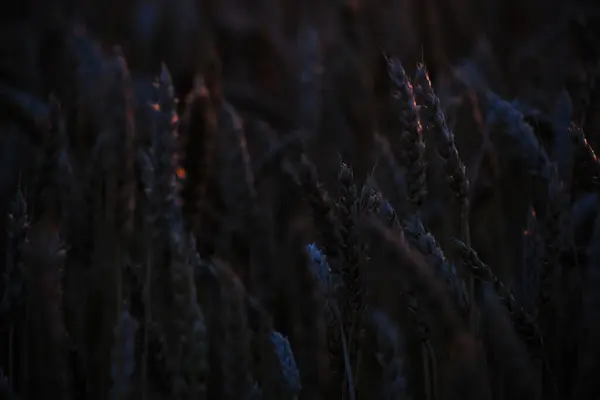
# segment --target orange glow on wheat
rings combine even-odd
[[[157,111],[160,111],[161,109],[160,105],[157,103],[153,103],[152,106],[153,109]]]
[[[177,168],[176,173],[177,177],[180,179],[185,179],[186,175],[186,172],[184,168]]]
[[[599,161],[593,149],[589,144],[587,140],[587,138],[583,138],[584,146],[588,148],[595,162]]]

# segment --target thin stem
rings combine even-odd
[[[342,344],[345,368],[346,372],[348,385],[349,393],[350,400],[356,400],[355,395],[355,387],[351,367],[351,362],[350,362],[346,339],[342,323],[342,320],[340,312],[338,308],[335,304],[328,303],[333,311],[338,322]]]

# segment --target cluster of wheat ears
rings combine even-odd
[[[375,112],[361,109],[360,102],[322,90],[322,81],[361,67],[320,68],[315,34],[307,29],[300,42],[302,76],[296,86],[298,123],[277,118],[276,105],[262,105],[245,91],[231,91],[217,62],[195,74],[189,93],[179,99],[167,66],[154,73],[136,73],[119,47],[101,45],[89,34],[76,28],[66,41],[71,69],[62,70],[67,89],[40,100],[2,84],[0,98],[10,117],[3,120],[4,162],[27,146],[29,158],[1,174],[9,189],[2,241],[3,260],[0,281],[0,397],[10,399],[221,399],[225,400],[354,399],[498,399],[591,400],[600,398],[600,216],[598,212],[598,161],[581,128],[572,123],[551,146],[544,142],[540,130],[515,102],[506,101],[490,91],[477,90],[480,123],[485,127],[482,155],[489,167],[512,171],[499,196],[493,189],[483,201],[473,182],[479,172],[466,167],[425,65],[411,65],[409,75],[396,55],[378,53]],[[514,251],[498,239],[499,251],[477,251],[478,238],[497,224],[472,205],[508,201],[511,196],[522,200],[507,224],[516,226],[521,259],[508,274],[490,254]],[[362,121],[362,111],[378,115],[376,126]],[[21,144],[23,134],[35,138],[35,144]],[[352,125],[353,136],[343,135],[344,123]],[[339,127],[337,134],[323,134],[324,127]]]

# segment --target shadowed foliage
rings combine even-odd
[[[592,1],[410,0],[339,1],[229,0],[28,0],[0,5],[0,391],[0,399],[55,399],[413,400],[583,400],[599,398],[600,266],[599,161],[593,149],[600,145],[600,8]]]

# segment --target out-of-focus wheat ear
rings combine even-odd
[[[182,228],[176,180],[176,139],[174,132],[175,99],[169,74],[164,66],[159,76],[151,77],[144,76],[136,77],[136,118],[139,148],[136,159],[142,193],[140,205],[140,223],[144,233],[141,238],[142,248],[140,258],[143,263],[144,342],[141,364],[141,390],[143,398],[147,398],[154,383],[151,379],[152,357],[150,349],[153,345],[153,336],[161,339],[165,347],[165,353],[169,355],[164,361],[170,374],[180,374],[179,366],[170,356],[177,357],[171,339],[175,334],[165,315],[170,305],[164,293],[171,285],[171,267],[172,258],[183,258],[180,252],[167,257],[175,239],[182,241],[180,237]],[[154,325],[156,333],[151,333]]]
[[[221,338],[219,342],[219,355],[222,380],[222,398],[231,400],[243,398],[250,392],[254,382],[254,378],[252,374],[252,361],[251,338],[244,299],[245,293],[244,288],[238,277],[228,265],[218,260],[213,261],[216,268],[217,276],[221,290],[219,328]]]
[[[66,252],[60,239],[57,222],[53,217],[41,217],[28,233],[26,242],[21,243],[23,260],[27,266],[27,310],[27,328],[26,335],[28,355],[27,372],[31,382],[36,382],[35,387],[31,387],[25,392],[32,397],[39,397],[51,392],[59,394],[61,398],[70,399],[72,395],[71,390],[71,373],[67,359],[69,339],[64,323],[62,303],[62,276]]]
[[[287,230],[287,237],[282,244],[282,249],[285,254],[280,262],[289,265],[288,270],[282,278],[280,285],[284,285],[286,289],[279,297],[287,304],[284,311],[287,315],[280,325],[283,334],[287,336],[295,356],[302,383],[301,399],[319,399],[326,384],[326,377],[328,373],[327,343],[324,300],[325,299],[311,267],[311,262],[305,246],[305,227],[292,222]]]
[[[550,179],[553,168],[547,153],[537,138],[533,129],[524,119],[524,115],[509,102],[502,99],[493,92],[485,92],[485,98],[489,111],[486,116],[486,127],[489,131],[491,139],[497,149],[507,156],[514,157],[523,163],[524,170],[529,176],[538,180],[546,181]],[[543,197],[547,193],[539,193]]]
[[[406,373],[406,363],[407,359],[405,353],[403,335],[397,323],[390,318],[386,313],[380,310],[371,311],[370,326],[374,333],[376,341],[375,357],[381,369],[381,380],[378,385],[379,395],[381,399],[392,400],[403,400],[409,398]]]
[[[460,313],[467,316],[471,300],[468,293],[465,281],[460,277],[456,268],[445,256],[443,251],[435,238],[424,226],[420,220],[413,218],[406,221],[404,225],[404,232],[409,243],[417,249],[418,249],[428,262],[434,269],[439,277],[444,281],[454,303]]]
[[[177,161],[175,156],[177,151],[177,133],[172,120],[177,116],[176,111],[176,105],[178,101],[174,96],[174,90],[171,77],[167,68],[163,65],[160,75],[154,85],[156,102],[151,106],[157,111],[156,116],[156,128],[154,131],[153,143],[154,154],[156,161],[157,182],[164,196],[163,201],[163,206],[169,208],[179,205],[176,180],[177,176]]]
[[[296,362],[289,343],[287,339],[278,332],[272,331],[269,336],[271,343],[275,350],[275,353],[279,362],[282,377],[284,382],[284,386],[288,392],[290,397],[294,398],[299,395],[302,388],[299,371],[296,365]]]
[[[311,273],[319,284],[321,294],[322,294],[326,301],[337,301],[337,296],[344,283],[340,274],[334,272],[330,266],[328,258],[320,248],[314,243],[312,243],[306,246],[307,262]]]
[[[483,282],[481,286],[481,292],[478,298],[482,310],[481,335],[486,351],[486,362],[490,377],[490,383],[494,393],[502,393],[505,398],[518,399],[541,399],[541,376],[535,357],[531,357],[527,348],[515,330],[513,321],[506,309],[502,304],[502,300],[491,283]]]
[[[269,269],[273,265],[275,254],[275,244],[271,218],[265,204],[260,204],[256,187],[251,157],[247,142],[245,122],[232,106],[224,101],[219,120],[220,128],[222,132],[222,138],[220,142],[219,153],[223,163],[221,173],[222,196],[227,206],[227,210],[232,213],[231,218],[225,220],[224,224],[234,227],[242,234],[246,243],[249,260],[244,260],[248,267],[241,277],[250,291],[257,294],[266,305],[273,301],[270,295],[273,291],[273,271]]]
[[[134,106],[134,91],[133,84],[126,61],[123,55],[119,49],[115,49],[109,64],[109,72],[112,80],[106,100],[110,105],[110,114],[111,120],[107,128],[113,132],[114,137],[111,143],[115,156],[113,168],[117,171],[116,184],[117,190],[115,202],[115,218],[119,223],[118,233],[124,242],[122,248],[126,249],[134,229],[135,217],[137,178],[135,169],[136,153],[136,136]]]
[[[119,222],[121,233],[125,239],[130,240],[134,229],[134,215],[136,204],[136,174],[135,167],[136,137],[134,108],[134,93],[132,80],[124,56],[118,52],[114,55],[114,71],[116,82],[114,104],[115,109],[114,128],[121,138],[116,143],[118,156],[117,161],[117,168],[119,169],[116,217]]]
[[[172,393],[175,398],[206,398],[206,381],[209,368],[208,364],[207,331],[203,314],[197,302],[196,290],[193,277],[193,270],[188,259],[184,258],[182,252],[173,249],[174,255],[170,263],[171,277],[170,285],[173,295],[173,302],[170,319],[168,323],[168,352],[167,356],[171,369],[174,373],[172,377]]]
[[[480,347],[472,335],[468,333],[450,299],[447,291],[442,282],[437,279],[433,270],[423,259],[420,255],[412,251],[402,234],[397,234],[386,228],[379,222],[373,219],[366,219],[361,223],[365,233],[369,239],[369,243],[391,260],[397,263],[411,290],[418,298],[424,314],[431,316],[430,321],[435,336],[443,341],[443,347],[452,360],[452,370],[445,370],[445,378],[448,386],[444,385],[443,389],[457,398],[468,398],[477,399],[492,398],[489,389],[488,378],[482,363],[482,356]],[[433,388],[435,394],[440,389],[435,384]],[[432,382],[436,382],[435,376]]]
[[[347,393],[351,400],[356,398],[354,390],[355,386],[351,362],[349,354],[348,341],[344,326],[344,322],[341,309],[338,299],[338,295],[343,288],[343,280],[339,273],[332,273],[330,268],[326,259],[317,247],[313,245],[309,245],[307,249],[309,252],[309,262],[313,275],[324,278],[323,287],[323,291],[325,298],[325,315],[327,326],[327,342],[329,357],[330,374],[327,394],[338,397],[341,393]]]
[[[206,397],[208,373],[209,373],[208,336],[204,315],[197,301],[197,293],[194,278],[194,267],[197,262],[195,256],[191,252],[190,247],[184,248],[177,246],[180,250],[171,249],[175,253],[179,253],[171,263],[171,285],[173,296],[172,322],[174,330],[174,335],[171,339],[174,346],[175,355],[179,355],[179,364],[174,370],[180,372],[182,381],[173,381],[176,396],[181,395],[186,398],[195,398],[202,399]],[[184,240],[191,246],[189,238]]]
[[[104,215],[99,229],[104,232],[98,235],[99,252],[105,253],[97,255],[98,262],[103,264],[107,275],[98,278],[106,280],[105,286],[100,288],[106,297],[107,293],[115,294],[106,304],[108,309],[104,329],[107,361],[107,368],[111,365],[109,350],[113,341],[113,326],[118,323],[123,295],[123,273],[125,254],[128,252],[134,230],[137,181],[135,167],[135,125],[133,107],[133,87],[127,64],[120,50],[115,47],[106,61],[106,89],[103,120],[99,122],[102,132],[97,143],[102,169],[100,181],[104,186]],[[107,390],[110,385],[106,381]]]
[[[427,231],[416,215],[408,216],[401,224],[393,207],[386,199],[382,197],[378,215],[392,232],[404,235],[410,245],[415,247],[433,269],[437,277],[443,281],[454,306],[459,313],[466,316],[468,313],[470,302],[466,284],[459,275],[455,266],[445,258],[443,251],[431,233]],[[408,285],[403,291],[402,296],[406,302],[411,329],[422,344],[422,350],[425,357],[423,361],[426,377],[431,380],[430,385],[430,395],[435,396],[434,392],[436,385],[435,367],[437,363],[432,343],[431,325],[424,316],[427,311],[421,306],[415,294]]]
[[[248,286],[249,290],[254,291],[255,281],[249,266],[248,256],[252,250],[252,245],[250,244],[252,227],[252,215],[257,197],[250,157],[247,146],[244,123],[242,117],[232,105],[224,101],[218,112],[219,136],[216,147],[218,188],[223,210],[220,227],[223,232],[218,243],[219,256],[234,260],[232,267],[240,268],[237,272],[244,283]]]
[[[72,101],[65,104],[68,126],[69,148],[71,171],[73,177],[72,200],[69,208],[71,218],[66,223],[71,227],[64,232],[71,249],[69,254],[73,264],[90,265],[95,231],[93,227],[96,203],[94,198],[97,180],[94,176],[98,163],[93,157],[93,149],[98,139],[106,101],[104,91],[108,85],[105,78],[107,70],[100,45],[92,40],[83,30],[79,30],[71,37],[70,44],[75,66]],[[85,341],[83,332],[85,313],[80,294],[89,293],[91,285],[81,285],[82,272],[75,268],[68,268],[65,276],[67,303],[70,312],[77,317],[70,329],[75,340],[81,344]],[[79,351],[86,353],[91,350],[80,346]]]
[[[401,289],[401,298],[406,304],[411,331],[414,335],[421,343],[423,374],[425,381],[425,393],[428,398],[434,398],[439,395],[437,392],[437,362],[432,342],[431,326],[427,319],[418,299],[409,285]],[[399,219],[393,207],[386,199],[382,197],[376,214],[379,218],[390,231],[399,234],[410,236],[415,234],[415,231],[410,232],[408,227],[402,227]],[[414,215],[405,220],[405,225],[411,221],[414,225],[416,218]],[[419,249],[423,252],[423,256],[428,256],[432,254]],[[434,261],[439,261],[439,259],[429,260],[426,261],[432,262],[437,267]]]
[[[469,182],[464,164],[456,147],[453,134],[447,125],[440,101],[434,92],[426,67],[422,64],[418,66],[414,82],[415,88],[415,97],[418,105],[423,129],[428,132],[435,138],[437,152],[444,161],[444,172],[452,190],[460,202],[461,210],[461,239],[470,246],[469,221]]]
[[[254,179],[244,126],[244,121],[241,116],[232,105],[224,102],[219,117],[219,128],[223,130],[223,140],[220,144],[219,150],[235,150],[225,161],[229,161],[238,170],[235,176],[230,176],[236,178],[240,186],[237,190],[243,190],[246,193],[226,192],[230,197],[229,201],[233,201],[242,195],[251,199],[255,197]],[[227,190],[236,190],[235,188],[224,188]],[[230,149],[226,146],[234,146]]]
[[[332,295],[331,290],[331,276],[332,272],[324,254],[321,251],[315,243],[311,243],[306,246],[306,250],[308,258],[308,267],[319,286],[320,290],[324,296],[328,296]]]
[[[248,323],[252,331],[251,339],[253,366],[256,380],[251,390],[251,394],[257,394],[256,388],[259,388],[261,398],[267,400],[276,400],[281,398],[285,392],[283,385],[283,381],[280,377],[281,370],[280,370],[275,352],[270,340],[270,335],[273,330],[271,317],[256,299],[247,293],[245,297],[245,305],[248,316]]]
[[[208,187],[208,179],[214,172],[214,150],[217,133],[217,118],[212,98],[202,77],[196,75],[193,88],[186,100],[186,108],[181,120],[180,130],[183,147],[182,155],[183,159],[182,165],[185,176],[182,193],[183,207],[183,213],[197,237],[201,233],[199,215]]]
[[[110,128],[116,137],[112,143],[115,159],[110,174],[116,176],[109,176],[107,181],[111,185],[116,185],[115,198],[109,197],[110,201],[114,201],[114,218],[116,222],[113,261],[113,279],[116,297],[114,313],[111,317],[111,321],[117,326],[122,313],[121,308],[124,298],[128,296],[123,277],[125,266],[125,261],[131,247],[135,226],[135,212],[137,200],[136,147],[136,138],[134,104],[134,91],[133,84],[126,61],[120,50],[115,49],[109,71],[113,75],[114,83],[106,103],[112,103],[112,119]],[[132,385],[133,367],[126,378],[121,377],[120,383],[113,380],[113,389],[118,388],[110,395],[120,398],[126,397]],[[131,338],[132,348],[127,356],[133,364],[135,357],[135,335]],[[109,364],[111,369],[114,365],[115,359],[110,359]],[[113,189],[109,186],[107,192]],[[125,379],[130,384],[124,384]],[[114,378],[111,370],[110,376]]]
[[[139,323],[133,318],[129,312],[127,304],[124,304],[119,318],[114,328],[114,341],[111,353],[111,359],[110,374],[112,382],[112,386],[110,392],[110,399],[125,399],[129,398],[132,387],[132,380],[135,369],[135,355],[136,351],[135,346],[135,338]]]
[[[74,307],[80,310],[84,331],[82,339],[86,341],[85,346],[79,347],[85,351],[91,391],[102,397],[107,397],[110,386],[110,350],[113,339],[113,328],[117,319],[120,305],[121,261],[127,245],[119,219],[121,179],[120,173],[125,159],[124,144],[128,142],[123,137],[127,128],[125,122],[125,99],[123,87],[126,71],[125,63],[116,47],[106,51],[101,65],[102,73],[95,92],[95,109],[90,119],[92,130],[97,135],[91,135],[93,145],[85,160],[79,160],[77,167],[90,174],[81,178],[88,180],[82,200],[82,207],[89,207],[87,218],[87,228],[80,228],[92,231],[90,247],[86,249],[91,256],[91,265],[88,277],[90,285],[87,289],[89,301],[74,300],[80,303]],[[87,256],[79,262],[86,260]],[[69,292],[73,290],[71,285]]]
[[[355,379],[357,379],[358,364],[360,366],[360,353],[364,323],[364,312],[366,304],[366,285],[365,276],[366,254],[364,246],[360,239],[356,223],[359,217],[359,199],[352,169],[342,162],[339,176],[340,196],[337,209],[340,221],[340,231],[342,239],[342,253],[343,259],[341,276],[344,283],[342,298],[343,306],[342,313],[344,320],[344,329],[348,336],[349,355],[352,365]]]
[[[422,374],[424,381],[424,395],[429,399],[439,398],[437,372],[438,364],[432,341],[432,327],[428,318],[429,314],[423,309],[419,299],[412,289],[411,285],[407,283],[401,288],[399,288],[401,301],[405,304],[411,333],[416,337],[421,345],[422,367],[423,369]],[[399,234],[403,237],[404,233],[392,206],[383,198],[378,215],[382,219],[384,224],[389,226],[389,230],[395,234]]]
[[[511,159],[519,163],[523,172],[522,176],[516,177],[529,185],[531,189],[532,197],[531,201],[534,207],[544,216],[548,200],[548,186],[552,179],[554,169],[546,152],[540,141],[536,136],[532,127],[527,123],[523,114],[511,103],[502,99],[494,93],[488,91],[483,98],[487,104],[488,110],[486,117],[485,126],[490,138],[496,149],[506,159]]]
[[[141,192],[139,208],[140,226],[143,230],[140,259],[142,263],[142,299],[144,310],[142,355],[140,368],[140,392],[142,399],[147,400],[152,388],[159,386],[163,382],[151,374],[156,371],[172,374],[170,359],[163,355],[169,350],[163,324],[160,315],[164,306],[161,286],[156,282],[164,282],[169,277],[158,260],[162,260],[169,243],[165,225],[165,191],[169,192],[167,181],[167,190],[160,170],[164,170],[162,163],[162,152],[166,152],[168,157],[171,153],[169,148],[160,148],[158,131],[162,130],[161,135],[166,131],[166,115],[163,114],[157,91],[161,84],[160,79],[155,77],[151,80],[145,77],[135,77],[136,101],[136,123],[138,131],[139,148],[136,155],[136,162]],[[162,393],[172,393],[166,383]]]
[[[390,99],[393,112],[397,113],[397,125],[400,135],[399,139],[403,153],[400,159],[407,169],[405,179],[406,179],[408,200],[417,211],[424,201],[427,193],[426,176],[425,143],[423,139],[421,122],[420,122],[412,84],[409,79],[400,61],[395,57],[388,60],[388,73],[391,85]]]
[[[156,95],[158,108],[157,123],[152,147],[155,165],[155,179],[156,211],[167,233],[167,287],[171,297],[163,320],[167,339],[167,361],[172,373],[172,396],[177,399],[188,398],[205,398],[208,369],[207,331],[203,313],[198,303],[194,275],[195,267],[199,261],[192,239],[185,229],[176,186],[176,172],[174,154],[175,148],[172,121],[175,110],[175,102],[171,80],[167,69],[163,68],[156,90]]]
[[[586,138],[585,133],[582,127],[573,123],[570,128],[571,139],[573,144],[574,150],[573,177],[572,190],[597,190],[600,178],[600,164],[596,155],[593,149],[588,142]]]
[[[307,260],[309,269],[319,284],[320,291],[324,299],[323,310],[325,317],[327,333],[327,348],[330,368],[328,392],[337,396],[344,390],[342,386],[346,368],[341,337],[343,333],[340,328],[342,321],[338,321],[338,315],[333,311],[333,307],[338,307],[338,301],[336,295],[342,285],[342,281],[339,274],[334,274],[329,265],[326,255],[318,248],[316,244],[312,243],[306,247],[308,257]]]
[[[455,246],[459,251],[466,265],[474,276],[479,280],[492,284],[502,303],[508,311],[515,329],[524,342],[528,347],[533,357],[541,357],[543,349],[543,343],[542,334],[534,318],[529,315],[517,301],[511,291],[496,277],[491,268],[482,262],[475,251],[459,240],[455,240]]]

